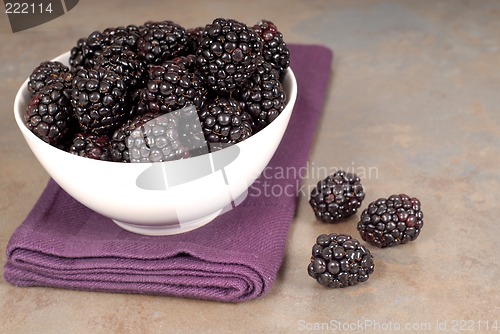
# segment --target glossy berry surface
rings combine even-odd
[[[74,136],[71,146],[70,145],[69,152],[72,154],[97,160],[111,161],[111,147],[110,140],[108,136],[101,136],[95,135],[91,133],[79,133]]]
[[[198,75],[189,71],[189,67],[192,66],[188,57],[178,57],[173,60],[165,61],[162,65],[150,66],[148,76],[148,80],[145,87],[140,94],[140,100],[141,104],[140,113],[144,113],[141,108],[145,108],[145,112],[157,112],[166,113],[183,108],[188,105],[192,105],[198,108],[202,108],[206,100],[207,92]]]
[[[187,50],[188,42],[187,34],[185,28],[178,24],[168,20],[163,21],[150,21],[139,27],[139,34],[140,36],[137,42],[138,55],[148,64],[161,64],[163,61],[171,59],[184,54]]]
[[[340,220],[348,217],[356,213],[365,197],[365,193],[359,178],[356,174],[343,171],[339,171],[318,182],[316,187],[312,190],[309,202],[317,218],[328,223],[334,223]]]
[[[211,144],[211,148],[216,149],[226,147],[224,146],[240,142],[251,136],[252,131],[250,115],[241,109],[239,102],[231,98],[217,98],[214,100],[210,101],[198,112],[201,125],[206,141]]]
[[[113,45],[103,47],[102,51],[95,59],[92,67],[97,69],[104,68],[112,71],[119,75],[124,80],[127,90],[131,91],[134,89],[144,86],[146,79],[146,64],[134,52],[127,50],[120,46]]]
[[[258,132],[277,118],[283,110],[286,104],[286,96],[283,85],[280,81],[278,72],[268,63],[261,59],[253,75],[238,90],[238,99],[244,103],[244,109],[251,115],[253,128],[254,132]]]
[[[420,201],[416,197],[411,197],[405,194],[393,195],[387,198],[381,198],[369,204],[367,208],[362,212],[361,217],[357,227],[362,239],[378,247],[391,247],[406,243],[415,240],[419,235],[424,224]]]
[[[52,82],[56,81],[60,81],[68,87],[71,85],[72,76],[69,72],[69,68],[63,64],[57,61],[46,61],[43,62],[33,70],[29,78],[28,85],[28,89],[32,97],[41,89]]]
[[[70,67],[73,73],[75,73],[82,69],[88,69],[95,66],[95,59],[102,54],[103,49],[107,46],[112,46],[119,47],[123,50],[130,51],[135,53],[137,48],[137,42],[139,38],[139,28],[133,24],[126,27],[111,27],[107,28],[103,31],[94,31],[86,37],[78,40],[75,46],[71,49],[69,61]]]
[[[374,266],[373,257],[368,249],[359,243],[360,242],[349,235],[339,234],[322,234],[317,237],[316,242],[312,248],[312,253],[310,262],[307,268],[309,276],[313,278],[320,284],[332,288],[343,288],[367,281],[369,277],[374,271]]]
[[[280,75],[290,66],[290,51],[283,38],[283,34],[278,29],[274,23],[268,20],[263,19],[258,22],[252,28],[263,40],[263,49],[262,54],[265,60],[274,66]]]
[[[71,90],[66,87],[61,81],[55,81],[41,88],[31,100],[24,113],[24,121],[28,128],[39,138],[52,145],[56,146],[64,141],[69,133],[71,125],[73,121],[73,110],[70,101]]]
[[[125,82],[122,77],[113,71],[101,68],[86,70],[80,70],[75,76],[71,93],[71,102],[80,127],[83,132],[99,134],[110,134],[121,125],[123,121],[127,116],[128,110],[126,109],[127,97],[127,91]]]
[[[112,160],[118,162],[130,162],[134,163],[147,162],[159,162],[183,159],[199,154],[199,149],[206,146],[199,124],[196,108],[192,107],[187,107],[180,110],[165,114],[161,113],[148,113],[137,116],[127,122],[114,132],[111,140],[112,152]]]
[[[252,75],[256,68],[258,58],[261,54],[262,50],[262,39],[252,30],[247,27],[244,23],[231,19],[218,18],[205,27],[196,52],[198,67],[204,79],[210,90],[218,94],[227,95],[236,88],[242,84]]]

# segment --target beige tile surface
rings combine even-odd
[[[0,211],[0,333],[153,333],[316,332],[315,328],[325,326],[326,332],[370,332],[374,329],[413,325],[416,332],[451,332],[453,328],[473,328],[477,332],[500,328],[500,284],[498,202],[500,183],[500,70],[500,1],[253,1],[94,1],[86,0],[60,18],[30,30],[12,34],[5,13],[0,14]],[[331,47],[335,53],[332,79],[322,121],[309,160],[310,174],[303,181],[305,189],[315,184],[325,170],[346,169],[359,173],[367,192],[366,202],[395,193],[405,192],[419,197],[423,204],[425,226],[417,242],[392,249],[371,249],[375,257],[375,272],[367,283],[341,290],[324,289],[307,276],[306,268],[312,244],[319,233],[339,232],[357,235],[356,226],[358,215],[341,224],[327,225],[315,220],[304,193],[300,196],[298,210],[290,232],[284,262],[273,289],[263,298],[236,305],[165,297],[84,292],[43,288],[16,288],[2,279],[6,245],[11,235],[30,210],[49,179],[23,140],[11,113],[16,90],[37,64],[69,49],[78,38],[110,26],[142,23],[147,20],[171,19],[187,27],[203,25],[216,17],[232,17],[251,24],[264,17],[276,22],[289,43],[319,43]]]

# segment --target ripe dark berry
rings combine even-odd
[[[129,25],[125,27],[121,26],[117,27],[111,27],[106,29],[101,33],[104,35],[103,46],[119,46],[124,50],[131,51],[135,53],[137,50],[137,45],[139,38],[139,27],[135,25]]]
[[[73,122],[73,112],[70,100],[71,90],[66,87],[61,81],[55,81],[41,88],[31,100],[24,114],[24,120],[26,125],[35,135],[53,146],[57,146],[64,141],[70,132],[71,125]]]
[[[31,74],[29,78],[28,85],[28,89],[32,97],[42,88],[52,82],[57,80],[62,82],[68,87],[72,86],[71,85],[72,76],[69,72],[69,67],[68,67],[61,63],[56,61],[45,61],[35,68]]]
[[[160,64],[167,60],[170,60],[187,52],[188,46],[188,40],[185,28],[171,21],[170,20],[154,22],[150,21],[139,27],[139,37],[137,44],[138,55],[148,64]]]
[[[244,110],[248,112],[252,118],[254,133],[258,132],[277,118],[284,108],[286,103],[286,95],[282,84],[279,79],[279,74],[272,66],[261,58],[254,74],[238,90],[238,99],[244,103]]]
[[[166,114],[154,113],[148,113],[138,116],[123,125],[112,135],[112,157],[113,161],[126,162],[158,162],[176,160],[189,157],[188,149],[182,144],[179,132],[179,117],[173,113]]]
[[[256,68],[258,58],[261,54],[262,50],[262,40],[254,31],[250,29],[243,23],[230,19],[218,18],[204,28],[203,34],[196,53],[198,66],[202,75],[210,90],[216,92],[219,96],[228,94],[247,80],[252,75]]]
[[[365,193],[359,178],[356,174],[343,171],[337,171],[337,172],[318,182],[317,186],[312,190],[309,202],[317,218],[328,223],[333,223],[350,216],[356,213],[362,202],[365,197]]]
[[[99,136],[93,134],[83,133],[76,134],[70,147],[69,152],[76,155],[93,159],[107,161],[111,161],[111,149],[110,138],[103,135]]]
[[[207,103],[199,112],[199,118],[201,122],[202,128],[206,141],[211,144],[211,149],[219,149],[232,144],[240,142],[251,136],[252,132],[251,121],[250,115],[241,109],[239,102],[231,98],[218,98]]]
[[[381,198],[369,204],[367,208],[362,213],[357,227],[362,239],[374,245],[382,248],[395,246],[415,240],[419,235],[423,226],[423,214],[421,210],[421,204],[418,199],[404,194],[393,195],[386,199]]]
[[[92,67],[93,63],[94,56],[99,54],[102,49],[104,37],[100,31],[95,31],[85,38],[80,38],[75,46],[71,49],[69,61],[70,66],[72,71],[75,73],[82,69]]]
[[[77,73],[73,81],[73,86],[71,94],[71,102],[73,106],[75,115],[83,132],[99,134],[112,134],[125,120],[130,110],[126,109],[127,95],[127,91],[125,83],[122,77],[113,71],[102,68],[81,70]]]
[[[207,95],[207,91],[203,85],[201,80],[196,73],[190,73],[187,69],[190,65],[189,58],[185,57],[179,57],[170,61],[166,61],[161,65],[150,66],[149,71],[149,79],[145,88],[141,90],[140,99],[139,113],[151,112],[156,113],[158,112],[165,113],[180,109],[188,105],[192,105],[198,108],[203,107]]]
[[[335,234],[323,234],[318,236],[315,244],[312,248],[312,253],[311,260],[308,266],[308,274],[322,285],[332,288],[341,288],[351,286],[368,280],[369,276],[374,270],[373,256],[371,255],[370,251],[349,235]]]
[[[274,68],[278,71],[280,75],[289,67],[290,61],[290,51],[283,39],[283,36],[274,23],[268,20],[261,20],[251,28],[263,39],[263,49],[262,54],[265,60],[273,65]]]
[[[117,45],[113,45],[109,46],[104,46],[100,54],[95,57],[92,68],[96,69],[101,68],[105,68],[106,70],[110,70],[121,76],[126,85],[127,89],[131,91],[138,88],[142,88],[145,84],[147,75],[146,65],[142,60],[138,58],[137,54],[122,47]]]
[[[72,71],[75,73],[82,69],[88,69],[94,67],[95,63],[95,58],[101,54],[104,47],[109,46],[118,46],[123,50],[136,52],[137,41],[139,37],[138,32],[138,26],[130,25],[126,27],[107,28],[103,32],[94,30],[88,37],[79,39],[76,45],[71,50],[69,61],[70,66]]]

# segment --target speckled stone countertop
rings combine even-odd
[[[428,333],[470,329],[476,332],[500,332],[500,282],[498,200],[500,185],[500,1],[494,1],[264,1],[244,2],[230,1],[89,1],[82,1],[68,13],[48,23],[22,32],[12,34],[6,14],[0,14],[0,154],[2,163],[0,167],[0,333],[150,333],[319,332],[388,332],[399,328]],[[335,53],[332,78],[324,112],[310,157],[296,216],[291,228],[284,261],[274,288],[263,298],[239,304],[229,304],[164,297],[86,292],[44,288],[20,288],[12,286],[2,279],[5,251],[9,238],[31,209],[47,182],[48,177],[22,138],[13,118],[13,101],[17,89],[36,65],[66,51],[81,37],[110,26],[142,23],[147,20],[170,19],[186,27],[195,27],[211,21],[214,17],[232,17],[251,24],[262,18],[269,18],[277,24],[289,43],[310,43],[328,45]],[[309,206],[307,190],[329,171],[348,169],[359,174],[367,192],[366,204],[380,197],[403,192],[420,197],[426,223],[416,242],[389,249],[370,248],[375,257],[375,272],[366,283],[344,289],[325,289],[311,279],[305,271],[316,235],[329,232],[348,233],[357,237],[356,224],[359,215],[333,226],[316,221]]]

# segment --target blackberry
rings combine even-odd
[[[210,145],[211,143],[211,149],[217,150],[225,146],[240,142],[251,136],[252,132],[250,115],[240,108],[240,103],[232,98],[223,98],[217,97],[216,99],[208,102],[199,112],[199,117],[205,138]]]
[[[316,242],[312,248],[312,253],[311,260],[307,269],[309,275],[322,285],[332,288],[343,288],[367,281],[374,270],[373,257],[368,249],[359,243],[359,241],[349,235],[337,234],[322,234],[317,237]]]
[[[103,44],[104,35],[99,31],[94,31],[86,38],[80,38],[77,42],[76,46],[73,47],[70,52],[69,63],[72,70],[75,73],[82,69],[87,68],[91,68],[94,64],[93,60],[96,55],[100,54]]]
[[[122,77],[126,85],[128,90],[133,90],[138,88],[142,88],[145,84],[147,73],[145,63],[139,58],[135,52],[125,49],[121,46],[115,45],[105,46],[100,54],[95,59],[93,66],[93,68],[97,68],[101,67],[113,71]]]
[[[139,113],[152,112],[157,112],[166,113],[183,108],[188,105],[193,105],[197,108],[202,108],[206,100],[207,92],[197,74],[188,72],[186,68],[190,65],[188,58],[182,57],[175,60],[165,62],[161,65],[151,66],[149,69],[149,79],[145,88],[141,91],[140,98],[140,104],[138,108]]]
[[[181,55],[185,54],[187,50],[188,40],[186,29],[170,20],[154,22],[150,21],[139,27],[139,33],[140,37],[137,43],[137,47],[139,56],[142,57],[147,64],[160,64],[167,60],[169,60]]]
[[[224,95],[228,95],[237,87],[243,84],[255,71],[257,64],[257,60],[262,51],[262,40],[254,31],[250,29],[243,23],[230,19],[218,18],[205,27],[200,43],[197,50],[197,63],[201,73],[209,88],[220,96]]]
[[[273,65],[274,68],[277,69],[280,75],[290,66],[290,51],[283,39],[283,35],[278,30],[275,24],[268,20],[263,19],[251,28],[263,39],[263,49],[262,54],[265,60]]]
[[[71,94],[71,102],[73,106],[75,115],[83,132],[92,132],[99,135],[106,134],[110,134],[115,130],[126,120],[127,116],[130,111],[127,107],[127,92],[125,83],[121,76],[112,71],[101,68],[87,70],[83,69],[78,72],[73,81],[73,88]]]
[[[286,95],[282,84],[279,79],[279,74],[271,65],[261,59],[255,72],[248,81],[244,83],[242,87],[238,89],[238,99],[244,103],[244,108],[252,117],[254,132],[258,132],[277,118],[284,108],[286,104]]]
[[[334,223],[342,219],[350,216],[356,213],[362,202],[365,197],[365,193],[359,178],[356,174],[343,171],[338,171],[322,180],[318,182],[316,187],[312,190],[309,202],[317,218],[325,222]]]
[[[32,97],[42,88],[48,84],[56,80],[61,81],[68,87],[71,85],[72,76],[69,72],[69,67],[57,61],[46,61],[39,64],[32,72],[29,78],[28,85],[28,89]]]
[[[148,113],[140,115],[126,123],[112,135],[112,157],[113,161],[126,162],[156,162],[176,160],[189,157],[188,150],[182,145],[179,134],[179,118],[173,113],[168,114],[152,113]]]
[[[104,35],[103,46],[120,46],[124,50],[130,51],[135,53],[137,50],[137,44],[139,39],[139,35],[140,31],[138,26],[133,25],[129,25],[125,27],[122,26],[109,28],[105,29],[102,33]]]
[[[137,42],[139,38],[139,28],[133,25],[125,27],[108,28],[103,31],[93,31],[88,37],[79,39],[76,45],[71,49],[69,63],[72,70],[75,73],[82,69],[88,69],[95,66],[95,58],[101,54],[104,47],[113,45],[121,47],[124,50],[130,51],[135,53],[137,50]]]
[[[423,214],[421,210],[421,202],[416,198],[404,194],[392,195],[386,199],[381,198],[369,204],[367,208],[362,213],[357,228],[363,240],[382,248],[395,246],[415,240],[419,235],[423,226]]]
[[[27,126],[35,135],[51,145],[56,146],[63,143],[70,132],[72,121],[72,107],[70,101],[71,90],[66,87],[61,81],[55,81],[42,87],[31,100],[26,109],[24,115],[24,120]]]
[[[72,154],[97,160],[111,161],[111,146],[109,137],[102,135],[100,136],[92,134],[84,133],[79,133],[75,135],[75,136],[69,149],[69,152]]]

